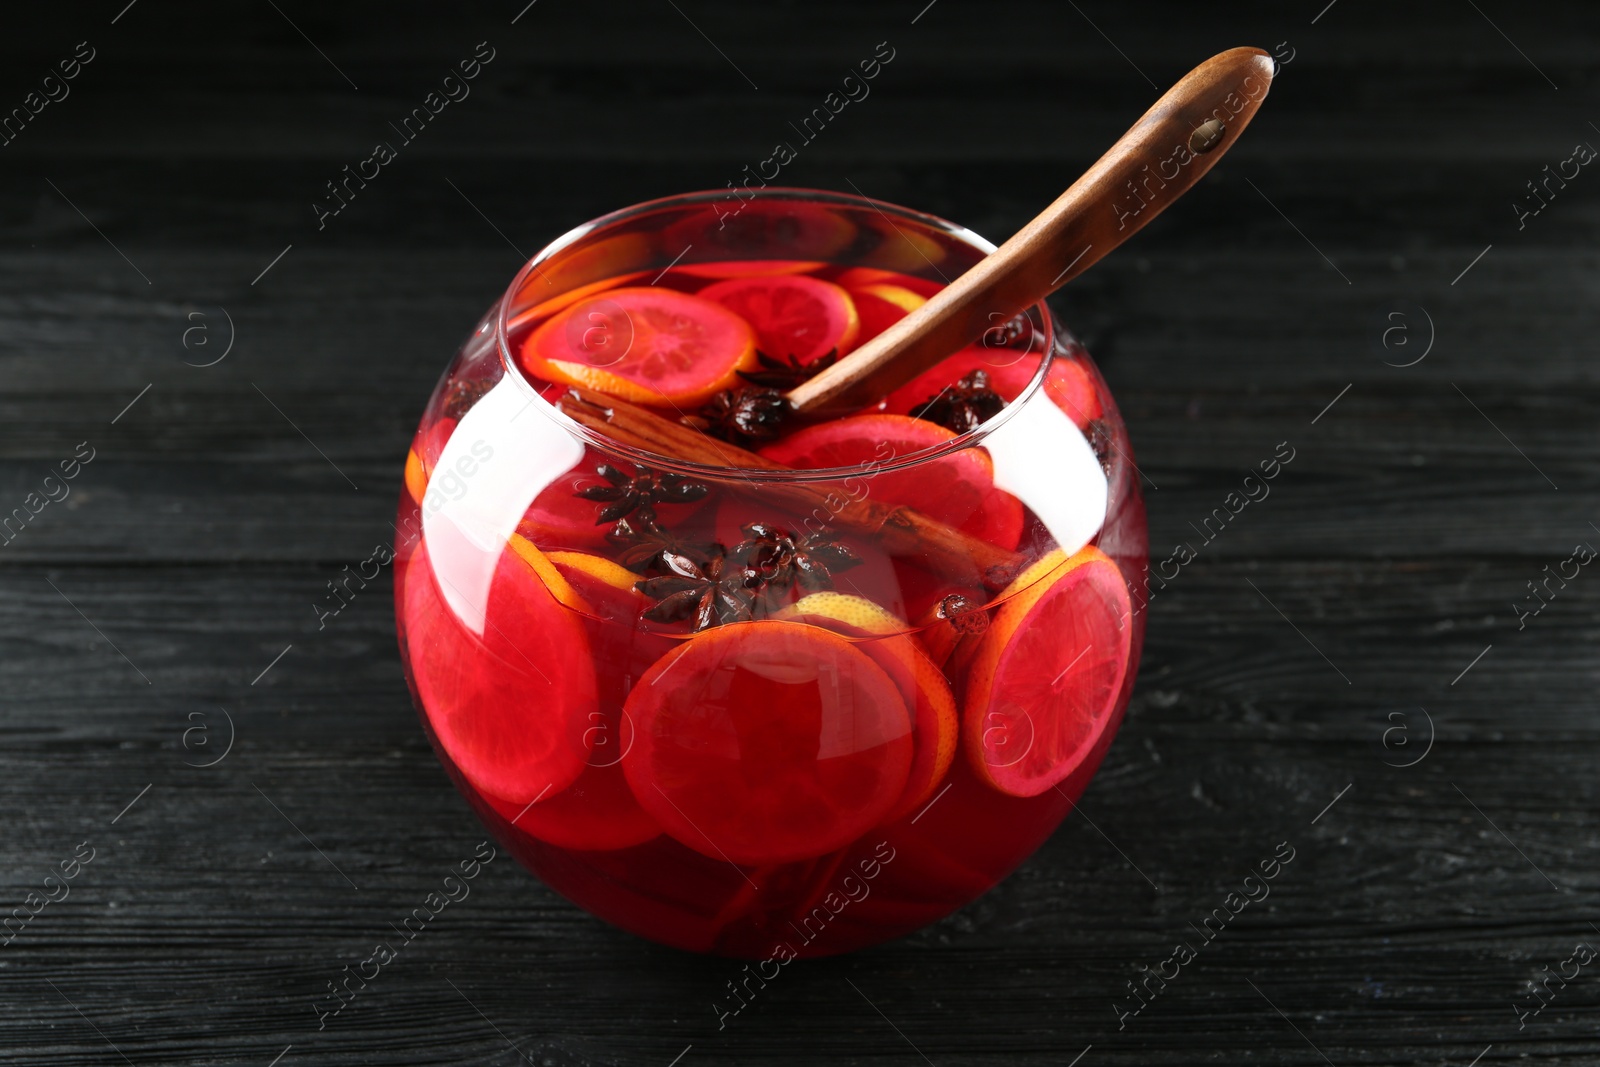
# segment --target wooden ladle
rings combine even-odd
[[[899,322],[786,395],[795,413],[815,415],[856,409],[879,398],[1037,302],[1108,254],[1186,192],[1223,156],[1246,127],[1267,95],[1276,66],[1263,50],[1241,47],[1218,54],[1195,68],[1160,98],[1101,158],[1046,209],[992,253]]]

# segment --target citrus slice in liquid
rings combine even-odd
[[[848,293],[838,285],[804,275],[761,275],[720,281],[700,290],[698,296],[716,302],[741,316],[755,330],[757,348],[764,354],[785,361],[791,358],[803,366],[833,351],[845,352],[853,345],[861,324],[858,313]]]
[[[913,747],[909,714],[894,680],[848,640],[819,627],[773,620],[728,624],[704,631],[658,661],[635,686],[626,704],[637,735],[622,765],[638,802],[673,838],[711,858],[746,865],[791,862],[841,848],[881,821],[905,790]]]
[[[561,604],[520,553],[509,549],[500,554],[487,598],[485,633],[480,637],[469,632],[450,609],[437,586],[426,545],[419,545],[404,571],[404,621],[407,655],[415,691],[441,748],[466,779],[479,790],[520,805],[567,788],[583,770],[591,742],[589,714],[597,710],[596,685],[587,638],[576,614]]]
[[[894,271],[871,267],[856,266],[844,269],[835,278],[836,283],[848,289],[857,289],[880,284],[889,284],[907,289],[925,298],[929,298],[944,288],[944,282],[930,280]]]
[[[837,592],[824,592],[807,595],[778,614],[777,618],[823,626],[857,638],[856,647],[871,657],[894,680],[913,715],[913,734],[916,747],[904,792],[883,821],[892,822],[916,810],[931,797],[953,762],[959,734],[958,716],[950,687],[938,668],[907,633],[907,623],[873,601]]]
[[[514,532],[508,539],[507,546],[533,573],[555,599],[564,607],[580,612],[589,613],[593,610],[588,602],[573,586],[547,555],[526,538]]]
[[[738,383],[737,371],[754,365],[754,334],[743,318],[710,300],[664,288],[624,287],[578,302],[534,330],[521,350],[525,370],[544,380],[591,388],[639,403],[685,407],[701,403],[715,393]]]
[[[654,603],[635,588],[641,577],[602,556],[570,551],[552,551],[547,556],[586,604],[584,623],[588,633],[602,710],[620,709],[634,683],[661,657],[679,642],[661,631],[661,625],[642,621],[642,614]]]
[[[857,308],[861,321],[861,328],[856,340],[856,348],[872,339],[927,301],[925,296],[903,286],[890,284],[874,284],[848,290]]]
[[[985,452],[972,447],[901,470],[880,471],[862,464],[881,464],[952,440],[957,435],[933,422],[898,414],[873,414],[853,416],[807,427],[761,450],[761,455],[790,467],[805,469],[856,467],[863,472],[858,476],[868,498],[885,504],[903,504],[1007,550],[1015,549],[1021,536],[1024,516],[1021,503],[1014,496],[993,486],[993,466]]]
[[[577,586],[591,590],[590,600],[601,599],[618,603],[648,605],[648,600],[634,588],[640,577],[606,557],[578,551],[557,550],[546,553],[550,562]]]
[[[944,389],[976,370],[982,370],[988,375],[990,388],[1008,402],[1020,395],[1037,372],[1042,357],[1038,352],[970,344],[890,393],[880,407],[887,413],[905,414],[936,396]],[[1059,357],[1054,360],[1044,383],[1044,391],[1082,430],[1103,414],[1102,405],[1087,364],[1074,357]]]
[[[1132,628],[1127,584],[1114,562],[1091,545],[1069,558],[1058,548],[1027,568],[1006,591],[969,669],[963,728],[964,746],[976,775],[1003,793],[1022,797],[1039,795],[1070,775],[1092,750],[1112,718],[1129,660]]]
[[[584,628],[588,642],[571,646],[564,655],[591,657],[596,699],[594,707],[585,714],[581,741],[588,760],[574,781],[558,787],[553,779],[533,798],[506,799],[493,790],[484,793],[489,803],[516,827],[548,843],[579,850],[609,850],[629,847],[658,835],[661,829],[639,808],[622,774],[619,760],[633,733],[622,712],[630,668],[637,674],[666,648],[658,643],[643,664],[631,625],[602,622],[592,616],[613,606],[609,598],[631,597],[643,604],[645,599],[632,589],[631,580],[618,589],[620,577],[637,578],[605,558],[574,552],[544,553],[526,539],[514,533],[508,539],[508,556],[517,558],[546,590]],[[479,786],[487,777],[479,772],[468,777]]]

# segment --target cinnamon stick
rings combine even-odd
[[[1007,551],[907,507],[881,503],[868,494],[856,500],[842,483],[855,477],[870,480],[870,469],[824,483],[761,481],[728,471],[731,486],[742,493],[783,504],[787,509],[875,537],[888,552],[964,582],[976,582],[993,591],[1006,587],[1026,561],[1020,554]],[[717,439],[605,393],[574,387],[556,403],[566,415],[618,442],[656,454],[719,467],[780,471],[792,469],[732,444]]]

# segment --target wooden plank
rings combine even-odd
[[[1179,12],[1113,4],[745,5],[699,0],[605,13],[567,4],[471,4],[452,8],[271,5],[231,14],[120,0],[103,10],[19,8],[7,21],[11,103],[85,37],[100,56],[8,147],[0,183],[0,506],[13,506],[84,439],[97,458],[0,556],[0,764],[7,804],[0,886],[12,907],[83,840],[98,850],[71,891],[0,952],[0,1060],[22,1064],[639,1064],[1062,1064],[1590,1062],[1600,997],[1588,971],[1519,1030],[1530,982],[1593,939],[1596,596],[1585,574],[1518,630],[1527,583],[1598,533],[1594,300],[1600,208],[1581,176],[1520,230],[1511,204],[1591,131],[1579,99],[1592,78],[1600,25],[1574,5],[1238,5]],[[579,222],[629,202],[732,180],[882,39],[897,58],[784,172],[784,181],[863,192],[939,213],[1001,240],[1066,185],[1170,80],[1203,56],[1239,43],[1295,49],[1262,116],[1224,166],[1123,251],[1062,292],[1056,305],[1101,361],[1134,434],[1159,562],[1182,539],[1201,549],[1149,606],[1144,665],[1128,719],[1079,810],[1022,870],[973,905],[901,943],[791,969],[718,1029],[735,964],[658,948],[603,926],[501,858],[349,1008],[320,1031],[312,1000],[484,836],[425,743],[398,667],[387,575],[320,631],[313,604],[331,576],[386,534],[415,417],[450,352],[529,252]],[[475,86],[322,232],[310,201],[457,60],[486,38],[500,51]],[[1147,1007],[1118,1030],[1127,989],[1282,840],[1297,859]],[[1207,544],[1193,529],[1283,440],[1299,451],[1279,480]],[[184,367],[183,331],[221,305],[235,318],[238,346],[215,368]],[[1432,315],[1436,347],[1410,369],[1377,343],[1391,311]],[[226,759],[201,769],[192,725],[221,740],[224,708],[238,731]]]

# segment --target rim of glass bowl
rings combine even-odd
[[[536,388],[525,376],[508,346],[508,313],[512,299],[541,264],[573,244],[615,226],[662,209],[726,200],[727,190],[707,190],[664,197],[628,206],[577,226],[546,245],[523,266],[501,298],[495,318],[495,340],[504,370],[531,399],[538,399]],[[651,468],[707,477],[742,477],[761,481],[795,483],[833,481],[860,474],[859,466],[787,470],[707,464],[656,453],[627,444],[579,423],[548,402],[538,406],[542,416],[553,419],[566,431],[597,448]],[[1037,394],[1055,358],[1055,326],[1049,307],[1042,301],[1025,310],[1037,312],[1045,328],[1047,340],[1041,364],[1024,390],[1002,410],[979,426],[938,445],[915,451],[877,466],[877,472],[904,469],[926,463],[980,444]],[[987,255],[997,247],[971,230],[939,217],[863,196],[809,188],[772,186],[753,191],[753,199],[815,202],[863,207],[941,232]]]

